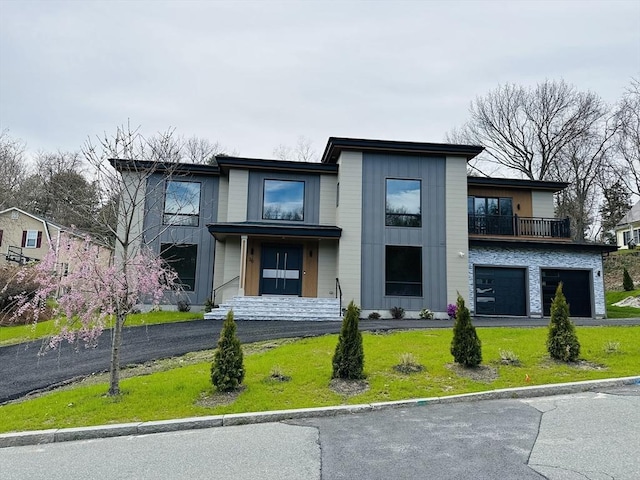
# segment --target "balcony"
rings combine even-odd
[[[473,235],[500,236],[511,236],[536,238],[567,239],[571,239],[570,223],[569,219],[558,219],[534,217],[520,217],[517,215],[510,216],[492,215],[468,215],[468,234]]]

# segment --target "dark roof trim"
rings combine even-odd
[[[603,253],[616,251],[618,246],[599,243],[550,242],[541,240],[503,239],[477,238],[469,238],[469,247],[484,247],[522,248],[575,251],[595,251]]]
[[[118,171],[143,171],[149,173],[164,173],[169,172],[181,174],[190,174],[211,175],[218,176],[220,172],[218,165],[213,165],[186,163],[166,162],[160,162],[140,160],[118,159],[108,159],[112,166]]]
[[[241,168],[255,170],[284,171],[289,171],[311,173],[336,173],[338,170],[337,165],[324,164],[315,162],[302,162],[278,160],[271,160],[250,158],[221,156],[216,158],[218,164],[223,173],[227,173],[229,168]]]
[[[484,147],[473,145],[441,144],[437,143],[409,142],[398,141],[376,140],[330,137],[322,157],[322,163],[327,163],[332,164],[336,162],[342,151],[365,151],[399,153],[414,155],[426,154],[433,155],[450,155],[463,156],[468,160],[472,159],[484,150]]]
[[[267,236],[290,237],[336,238],[340,238],[342,229],[336,226],[320,225],[293,225],[289,223],[278,224],[270,223],[243,222],[231,223],[223,222],[225,223],[215,223],[206,225],[209,231],[217,240],[223,239],[228,235],[234,236],[241,235],[258,235]]]
[[[538,190],[550,190],[556,192],[560,191],[569,186],[569,183],[564,182],[546,181],[523,179],[497,178],[493,177],[481,177],[467,176],[467,182],[468,186],[494,186],[501,187],[524,188],[528,189],[532,188]]]

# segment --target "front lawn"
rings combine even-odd
[[[634,290],[632,291],[609,291],[605,293],[606,309],[608,318],[640,318],[640,308],[614,306],[613,304],[618,302],[630,296],[640,296],[640,290]]]
[[[0,346],[4,346],[38,339],[52,335],[58,332],[59,328],[55,320],[51,320],[34,324],[14,326],[0,326]],[[128,316],[125,326],[135,326],[159,324],[199,319],[203,318],[203,312],[186,312],[164,311],[158,311],[138,314],[132,314]],[[110,323],[107,328],[111,327]]]
[[[452,368],[449,350],[452,334],[450,329],[423,330],[381,334],[363,333],[368,391],[354,396],[339,395],[330,389],[331,361],[337,341],[337,335],[245,345],[246,388],[227,404],[220,404],[220,398],[212,394],[210,369],[213,352],[200,352],[123,371],[124,376],[133,375],[122,380],[123,395],[113,398],[105,396],[108,387],[107,376],[92,377],[77,385],[32,399],[0,406],[0,432],[157,420],[206,415],[374,402],[448,395],[512,387],[640,375],[640,327],[576,327],[582,347],[579,363],[567,365],[550,360],[545,347],[547,328],[479,328],[478,333],[483,345],[483,372],[488,375],[475,380]],[[403,353],[411,353],[424,368],[422,372],[409,375],[398,373],[394,368]],[[518,357],[520,366],[501,363],[501,352],[510,351],[509,357]],[[275,372],[290,377],[290,381],[281,381],[271,376]]]

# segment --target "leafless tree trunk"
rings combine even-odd
[[[155,188],[164,189],[164,181],[157,181],[152,177],[154,173],[162,172],[164,177],[171,177],[176,168],[175,159],[179,152],[178,144],[173,137],[173,129],[147,140],[138,131],[127,127],[118,128],[114,136],[103,135],[95,145],[89,138],[83,149],[84,157],[96,172],[101,197],[105,202],[103,208],[95,219],[104,229],[110,233],[115,243],[114,265],[122,273],[121,278],[127,279],[126,272],[142,245],[150,242],[144,223],[145,208],[153,207],[147,204],[147,198],[154,197],[150,193]],[[126,294],[114,293],[117,310],[112,336],[109,395],[119,395],[120,361],[122,332],[127,316],[134,306],[122,300],[127,298]],[[136,286],[127,284],[122,287],[125,292]],[[109,222],[108,218],[117,218],[116,226]]]
[[[549,177],[557,181],[568,182],[569,186],[558,194],[556,199],[557,215],[561,217],[568,216],[571,220],[573,239],[577,241],[585,241],[589,231],[596,220],[595,215],[599,198],[599,190],[602,170],[606,168],[611,159],[610,153],[614,145],[612,141],[616,131],[615,121],[610,121],[600,126],[600,131],[594,128],[583,136],[567,144],[564,149],[550,166]]]

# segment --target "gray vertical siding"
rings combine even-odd
[[[160,252],[160,244],[168,243],[183,244],[197,244],[197,258],[195,291],[186,293],[191,304],[198,305],[203,305],[211,293],[213,273],[215,242],[206,225],[215,222],[217,218],[219,177],[192,175],[176,176],[169,180],[201,182],[200,214],[198,227],[174,226],[162,225],[163,217],[165,182],[167,178],[160,174],[149,177],[145,208],[146,212],[144,224],[144,241],[156,251]]]
[[[304,213],[304,220],[300,223],[307,224],[319,224],[320,196],[320,175],[277,173],[273,172],[249,171],[248,201],[247,220],[256,222],[263,221],[262,216],[262,210],[264,190],[264,179],[284,180],[305,181]],[[272,222],[275,220],[268,220]]]
[[[362,234],[362,251],[361,300],[363,309],[372,310],[386,310],[394,306],[399,306],[409,310],[418,310],[428,308],[434,311],[446,311],[446,233],[445,210],[445,158],[365,153],[363,159]],[[422,246],[423,297],[385,296],[385,245]],[[421,202],[422,228],[393,227],[385,227],[385,212],[386,178],[421,179]]]

